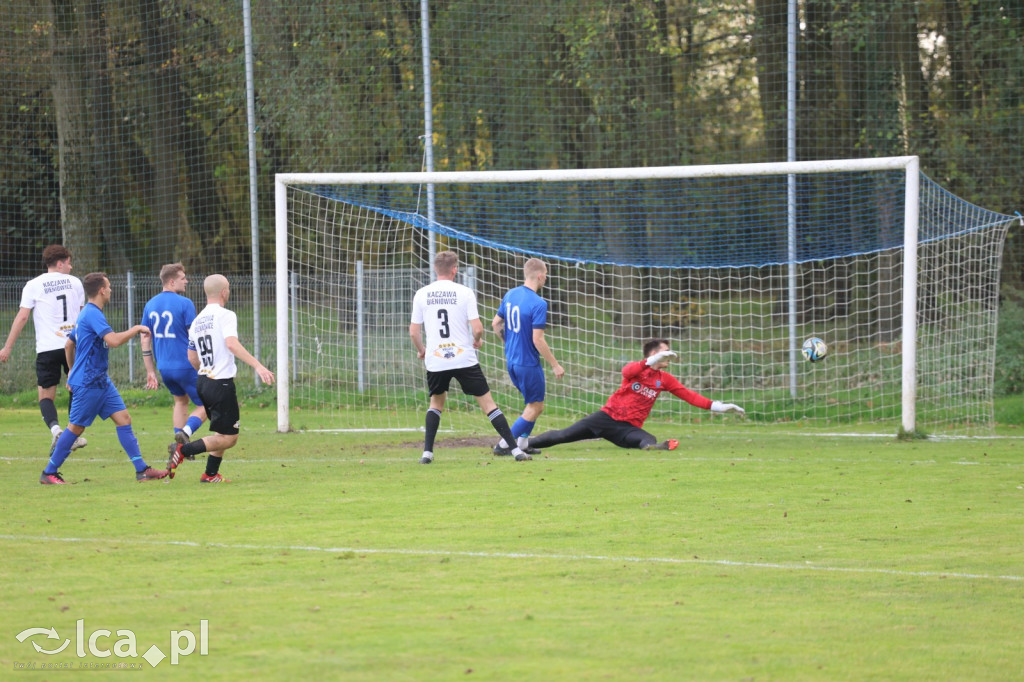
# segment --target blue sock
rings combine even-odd
[[[122,447],[128,455],[137,473],[145,471],[148,467],[141,454],[137,439],[130,424],[116,427],[117,436]]]
[[[517,438],[524,436],[529,436],[536,422],[527,421],[523,417],[519,417],[514,423],[511,428],[513,435]]]
[[[75,435],[71,430],[65,428],[58,439],[47,466],[44,470],[44,474],[50,474],[57,473],[60,467],[70,454],[71,448],[78,436]]]
[[[202,425],[202,420],[195,416],[190,416],[186,423],[186,427],[190,430],[191,434],[195,434]]]

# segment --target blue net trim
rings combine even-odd
[[[377,212],[426,230],[482,245],[564,261],[662,268],[758,267],[789,263],[787,229],[787,176],[670,180],[435,185],[435,220],[427,219],[426,190],[421,186],[377,185],[304,187],[310,192]],[[827,260],[902,248],[904,235],[904,175],[903,171],[796,176],[796,262]],[[953,237],[1002,224],[1016,218],[979,208],[951,194],[922,174],[919,237],[922,243]]]

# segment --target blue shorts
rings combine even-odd
[[[526,404],[537,402],[543,402],[545,398],[546,384],[544,370],[540,365],[532,366],[510,365],[508,367],[508,374],[513,384],[523,396]]]
[[[173,396],[182,396],[187,395],[195,406],[204,406],[198,394],[196,387],[198,374],[196,370],[190,368],[188,369],[177,369],[160,371],[161,378],[169,391]]]
[[[103,387],[72,387],[74,395],[69,416],[69,423],[85,427],[90,426],[98,415],[103,421],[115,413],[127,409],[121,396],[112,382],[108,379],[107,385]]]

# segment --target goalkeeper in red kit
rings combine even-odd
[[[550,446],[590,439],[602,438],[622,448],[675,450],[678,440],[671,439],[658,443],[657,438],[642,428],[660,392],[667,391],[697,407],[717,413],[730,413],[745,414],[743,408],[733,404],[714,401],[687,388],[673,376],[662,371],[677,354],[669,349],[669,342],[664,339],[652,339],[643,345],[645,359],[628,363],[622,369],[622,385],[610,397],[602,409],[561,430],[548,431],[530,438],[530,446],[540,449]]]

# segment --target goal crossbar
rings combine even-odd
[[[512,183],[602,181],[652,179],[674,179],[856,172],[887,170],[905,170],[919,162],[917,156],[901,156],[863,159],[833,160],[655,167],[550,170],[395,172],[369,173],[280,173],[275,176],[276,185],[371,184],[463,184],[506,182]]]

